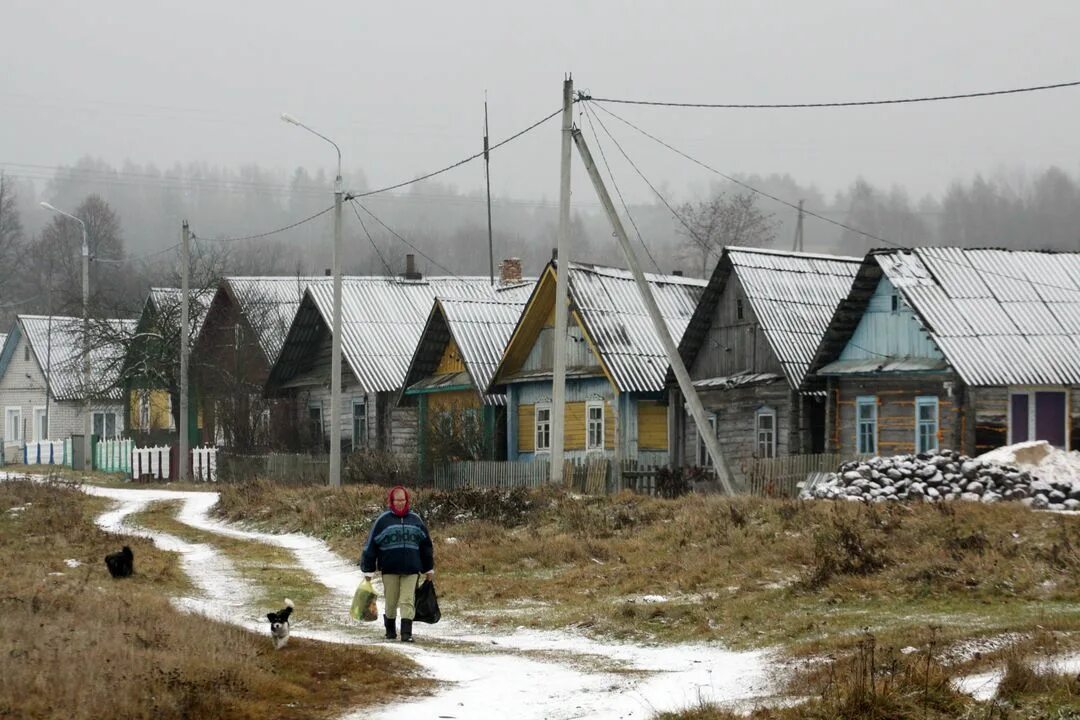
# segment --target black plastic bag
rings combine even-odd
[[[438,604],[436,590],[432,579],[417,585],[415,593],[415,613],[414,620],[425,623],[432,624],[436,623],[440,620],[441,614]]]

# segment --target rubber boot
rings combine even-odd
[[[395,627],[396,618],[391,618],[384,615],[385,634],[385,638],[389,640],[397,639],[396,626]],[[402,621],[403,627],[403,633],[404,631],[404,620]]]
[[[401,642],[413,642],[412,631],[412,627],[413,621],[411,620],[402,618],[401,623]]]

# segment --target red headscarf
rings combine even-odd
[[[409,513],[410,509],[411,498],[407,489],[402,485],[397,485],[390,489],[387,498],[387,505],[389,510],[399,517],[403,517]],[[394,495],[399,489],[405,494],[405,507],[400,511],[394,507],[393,502]]]

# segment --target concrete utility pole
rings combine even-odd
[[[180,403],[179,454],[179,478],[181,482],[188,480],[189,456],[189,404],[188,393],[189,335],[189,285],[190,263],[190,234],[188,222],[184,220],[182,224],[182,283],[180,345]]]
[[[793,246],[793,250],[797,252],[803,252],[803,216],[804,218],[803,208],[804,200],[800,199],[798,203],[798,213]]]
[[[550,453],[550,483],[559,485],[563,479],[567,319],[568,295],[568,278],[570,258],[569,247],[571,159],[573,81],[571,76],[563,81],[563,99],[559,216],[556,270],[555,321],[553,344],[553,364]]]
[[[485,92],[484,113],[484,125],[483,152],[485,164],[485,174],[487,201],[487,216],[489,251],[489,276],[491,285],[495,286],[494,271],[493,234],[492,229],[491,206],[490,179],[489,146],[488,117],[488,107]]]
[[[286,113],[280,115],[283,121],[302,128],[331,144],[337,152],[337,170],[334,186],[334,244],[332,265],[333,283],[333,309],[331,363],[331,400],[329,424],[330,444],[329,471],[329,485],[335,487],[341,486],[341,359],[342,281],[341,268],[343,248],[342,243],[342,206],[344,198],[343,183],[341,172],[341,152],[336,143]]]
[[[608,216],[636,282],[643,301],[650,316],[655,330],[665,349],[667,356],[700,434],[705,443],[721,485],[728,494],[734,494],[730,472],[716,436],[710,429],[705,412],[676,346],[660,313],[659,308],[639,264],[628,237],[580,131],[573,131],[573,138],[599,198]]]

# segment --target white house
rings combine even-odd
[[[14,327],[4,340],[0,357],[0,406],[3,410],[2,434],[6,461],[14,461],[23,442],[49,439],[58,440],[83,432],[86,391],[83,380],[82,353],[82,320],[75,317],[19,315]],[[119,435],[123,430],[123,401],[117,381],[123,359],[123,339],[134,331],[134,320],[94,320],[94,327],[109,332],[94,331],[90,359],[90,392],[94,434],[104,438]]]

